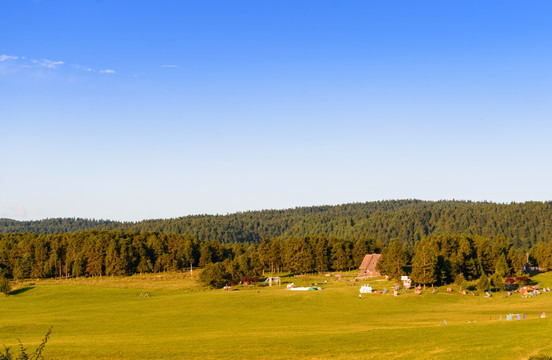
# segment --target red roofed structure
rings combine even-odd
[[[359,277],[374,277],[381,276],[380,272],[376,269],[376,266],[377,262],[381,256],[381,254],[366,254],[359,268],[360,269],[360,273]]]

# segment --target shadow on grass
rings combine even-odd
[[[17,289],[16,289],[10,292],[9,295],[18,295],[26,292],[34,288],[34,286],[28,286],[24,287],[21,288]]]

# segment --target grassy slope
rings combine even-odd
[[[0,300],[0,344],[15,345],[17,337],[26,345],[36,345],[50,325],[54,326],[53,334],[46,348],[46,356],[58,359],[185,359],[195,358],[240,359],[246,358],[269,359],[343,359],[390,358],[415,359],[437,358],[520,359],[539,351],[552,354],[552,318],[537,319],[543,310],[552,317],[552,292],[531,299],[497,296],[490,299],[446,293],[416,295],[365,295],[362,300],[358,300],[358,287],[347,281],[337,283],[331,278],[297,279],[305,283],[330,279],[324,291],[295,292],[287,291],[283,287],[242,289],[238,291],[204,291],[194,286],[191,279],[144,278],[134,277],[126,279],[85,280],[74,282],[40,282],[23,292]],[[527,320],[506,322],[504,318],[507,312],[527,313]],[[543,285],[552,286],[552,274],[543,274],[536,278]],[[372,282],[373,286],[383,287],[383,282]],[[151,297],[139,297],[147,291]],[[499,313],[503,315],[503,321],[497,321]],[[447,320],[448,326],[440,325],[443,320]]]

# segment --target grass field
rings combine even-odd
[[[517,295],[507,298],[499,294],[489,298],[447,292],[442,288],[435,294],[403,294],[399,296],[367,294],[359,301],[358,293],[360,282],[356,284],[346,277],[339,283],[332,277],[311,277],[288,279],[299,285],[309,285],[315,282],[324,287],[323,291],[292,292],[281,287],[237,287],[238,291],[206,290],[198,286],[195,279],[182,275],[170,274],[163,276],[137,276],[126,278],[116,278],[46,281],[25,284],[13,295],[0,298],[0,345],[17,346],[17,338],[31,348],[38,344],[50,326],[54,328],[44,356],[49,359],[367,359],[374,358],[407,359],[523,359],[538,353],[552,354],[552,318],[538,319],[543,310],[552,317],[552,293],[545,293],[534,298],[524,299]],[[540,274],[533,279],[544,286],[552,286],[552,274]],[[505,321],[506,313],[526,313],[526,320]],[[371,281],[371,285],[382,289],[386,282]]]

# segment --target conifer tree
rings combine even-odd
[[[499,257],[496,263],[495,268],[495,274],[499,275],[500,277],[504,277],[510,273],[510,270],[507,261],[506,262],[506,257],[504,253],[502,253]]]
[[[394,239],[383,249],[381,257],[378,261],[376,266],[380,273],[387,275],[391,278],[396,280],[400,280],[400,278],[404,273],[403,267],[407,265],[408,260],[406,252],[403,248],[401,244],[398,239]]]
[[[329,270],[329,262],[328,245],[327,241],[325,237],[322,236],[317,239],[314,252],[315,260],[315,270],[320,273],[321,272],[325,272]]]
[[[333,270],[346,270],[350,265],[350,258],[347,253],[345,247],[345,242],[339,241],[334,243],[331,251],[332,265]]]
[[[489,279],[485,273],[483,273],[477,283],[477,285],[476,285],[478,290],[481,291],[489,290],[491,285]]]
[[[509,260],[514,271],[514,272],[518,273],[521,272],[522,268],[525,264],[527,260],[526,261],[526,256],[522,250],[512,247],[509,252],[508,255],[508,260]]]
[[[426,284],[434,284],[437,280],[437,276],[436,272],[437,264],[437,255],[434,249],[431,245],[429,239],[423,239],[415,245],[414,256],[412,260],[412,271],[411,275],[412,279],[415,283]]]
[[[353,262],[354,266],[359,266],[366,255],[374,252],[374,241],[363,238],[354,241],[353,252]]]
[[[7,297],[11,291],[11,285],[8,279],[7,280],[4,276],[0,276],[0,293],[2,293],[6,295]]]

